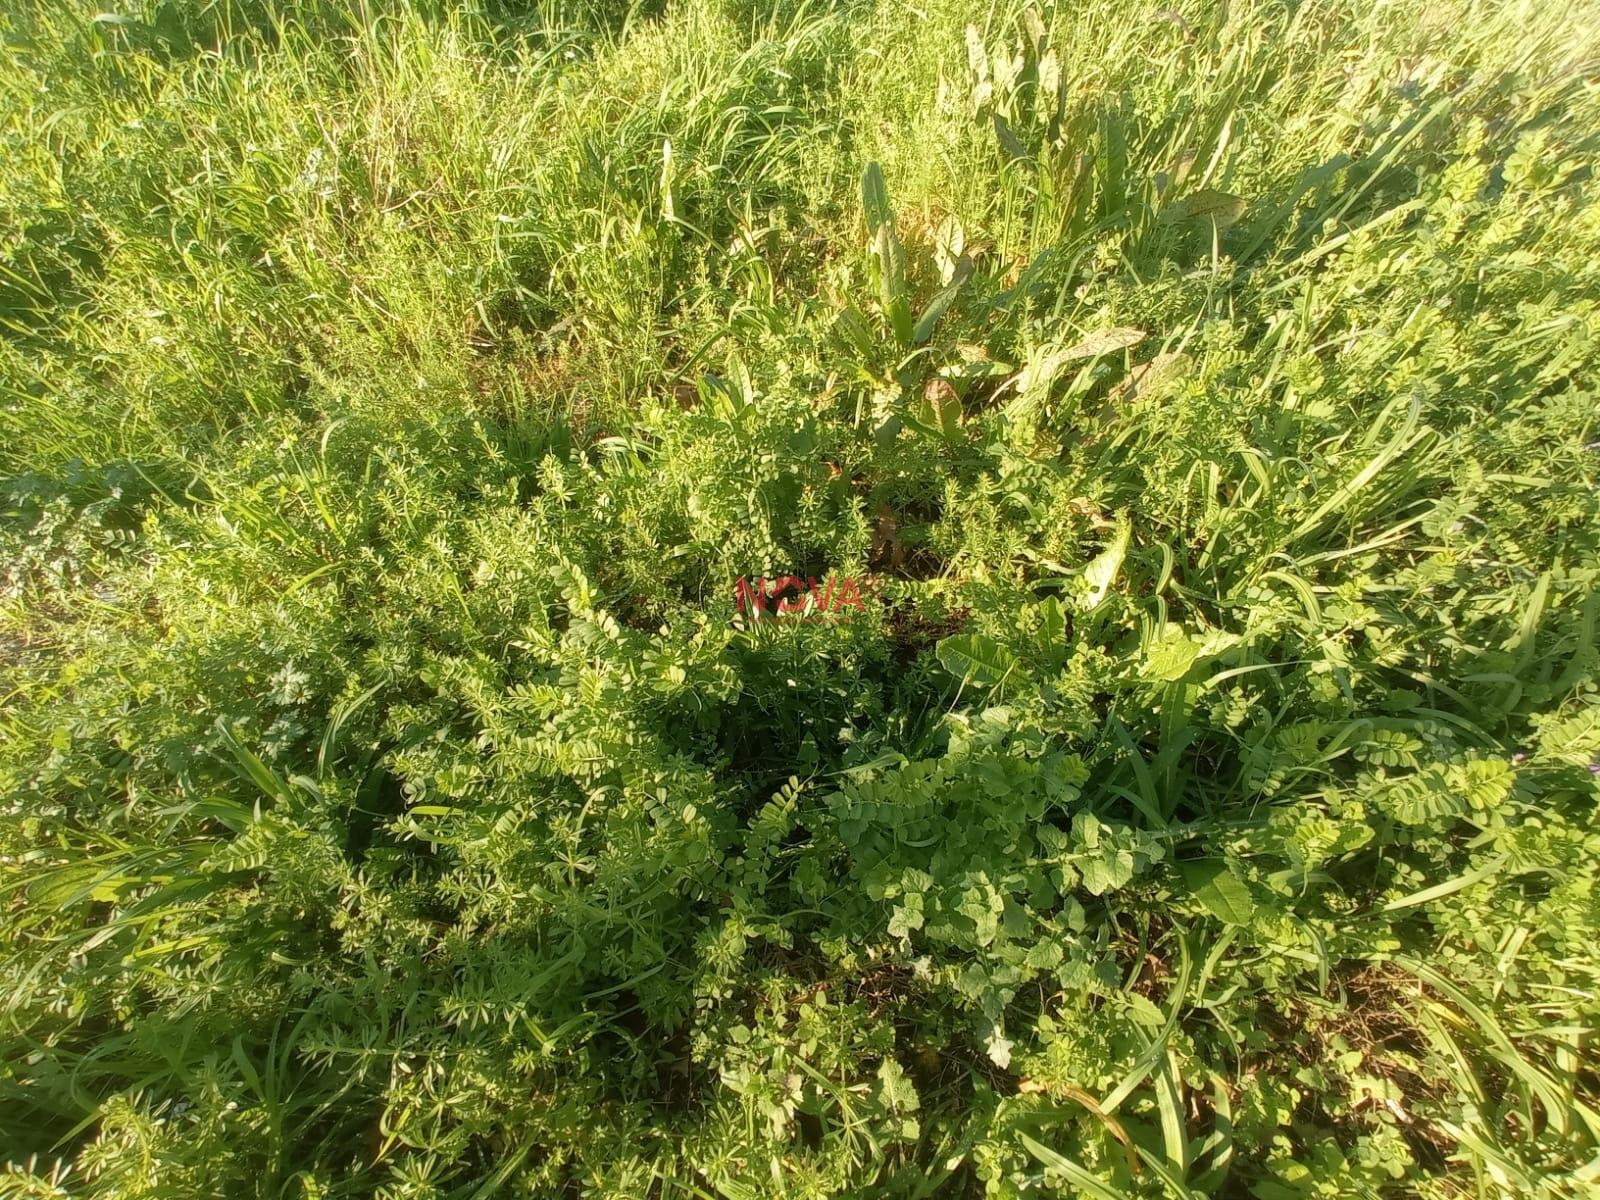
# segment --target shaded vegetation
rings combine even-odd
[[[337,5],[316,0],[146,0],[122,8],[17,2],[0,16],[0,906],[0,1197],[455,1197],[1589,1196],[1600,1181],[1597,635],[1600,306],[1600,9],[1486,2],[971,5],[819,0]],[[739,617],[736,580],[860,580],[864,612]]]

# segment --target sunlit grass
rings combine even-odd
[[[0,1196],[1256,1196],[1583,1196],[1600,1182],[1600,1097],[1596,1096],[1597,467],[1599,15],[1591,4],[1013,5],[802,3],[375,5],[226,1],[19,5],[0,17],[0,994]],[[735,611],[739,579],[859,580],[863,605],[756,620]]]

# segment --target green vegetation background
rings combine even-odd
[[[0,906],[0,1197],[269,1197],[1582,1197],[1600,1187],[1597,610],[1600,314],[1600,15],[1594,5],[1466,0],[1009,3],[699,0],[394,7],[301,0],[10,3],[0,18]],[[735,579],[790,574],[877,579],[862,615],[736,621]]]

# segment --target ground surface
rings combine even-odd
[[[1597,676],[1600,26],[1593,4],[1414,2],[998,5],[728,0],[398,8],[304,0],[18,3],[0,15],[0,905],[0,1197],[382,1197],[1575,1196],[1600,1184]]]

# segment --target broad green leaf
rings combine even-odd
[[[1085,609],[1091,609],[1100,604],[1107,596],[1123,563],[1130,543],[1131,523],[1125,518],[1119,522],[1111,544],[1085,568],[1084,576],[1089,586],[1089,591],[1084,603]]]
[[[1247,925],[1255,912],[1255,904],[1248,888],[1232,871],[1226,862],[1220,859],[1212,858],[1178,863],[1191,894],[1205,910],[1226,923],[1234,925]]]
[[[960,221],[953,215],[947,215],[940,221],[935,233],[934,255],[941,283],[947,285],[963,281],[970,276],[973,270],[973,262],[966,252],[966,232]]]
[[[1066,636],[1066,620],[1059,601],[1056,596],[1049,596],[1038,605],[1040,617],[1040,637],[1048,652],[1053,656],[1058,654],[1063,650]]]
[[[968,682],[992,687],[1004,680],[1016,664],[1012,653],[991,639],[981,634],[959,634],[944,638],[937,645],[936,654],[941,664],[948,670]]]
[[[912,342],[914,324],[907,299],[905,252],[896,231],[895,216],[881,168],[876,162],[869,162],[863,175],[862,188],[863,203],[868,231],[868,250],[882,308],[899,344],[909,346]]]
[[[1149,1028],[1159,1028],[1165,1020],[1165,1015],[1160,1008],[1147,997],[1139,993],[1131,992],[1126,995],[1129,1014],[1136,1022]]]
[[[838,313],[834,322],[834,331],[864,360],[870,359],[874,349],[871,329],[860,311],[853,305],[848,305]]]
[[[946,442],[953,445],[965,440],[962,428],[963,412],[959,397],[952,390],[937,403],[936,408],[938,414],[940,430]]]
[[[900,1064],[894,1058],[885,1058],[879,1067],[878,1076],[880,1083],[880,1098],[883,1104],[894,1112],[915,1112],[920,1106],[920,1099],[914,1083],[908,1078]]]
[[[923,928],[925,918],[919,905],[908,904],[898,905],[893,909],[888,926],[888,933],[893,937],[907,937],[911,932]],[[915,898],[920,901],[920,896]]]
[[[38,876],[27,885],[26,894],[30,902],[44,908],[67,908],[102,891],[109,884],[113,889],[124,880],[118,872],[90,864],[83,864],[55,869]]]
[[[1213,219],[1219,228],[1227,228],[1234,224],[1242,217],[1249,204],[1244,198],[1220,190],[1207,188],[1191,193],[1163,210],[1160,219],[1168,223],[1174,223],[1188,220]]]
[[[1001,151],[1008,162],[1025,161],[1030,157],[1026,148],[1015,135],[1007,121],[999,112],[992,113],[992,121]]]
[[[879,298],[899,344],[906,347],[912,344],[914,325],[906,294],[904,249],[891,224],[880,227],[874,236],[873,251],[878,264]]]
[[[949,444],[954,445],[964,440],[961,401],[954,388],[947,380],[935,378],[925,386],[917,406],[917,423]]]
[[[916,345],[925,344],[930,338],[937,323],[959,294],[963,280],[957,279],[934,295],[918,319],[912,331],[911,342]]]
[[[1184,633],[1180,627],[1168,626],[1162,637],[1148,648],[1140,671],[1145,678],[1167,682],[1175,682],[1184,678],[1191,669],[1200,653],[1201,647]]]
[[[1135,862],[1131,852],[1120,849],[1108,849],[1097,856],[1082,858],[1076,864],[1081,875],[1084,888],[1094,895],[1099,896],[1123,887],[1131,881],[1135,873]]]
[[[876,233],[883,225],[893,226],[894,214],[890,204],[886,182],[879,164],[874,161],[868,163],[863,174],[862,188],[863,202],[869,233]]]
[[[1051,940],[1041,940],[1036,942],[1028,949],[1025,961],[1026,967],[1036,970],[1053,970],[1064,961],[1065,954],[1059,943]]]

